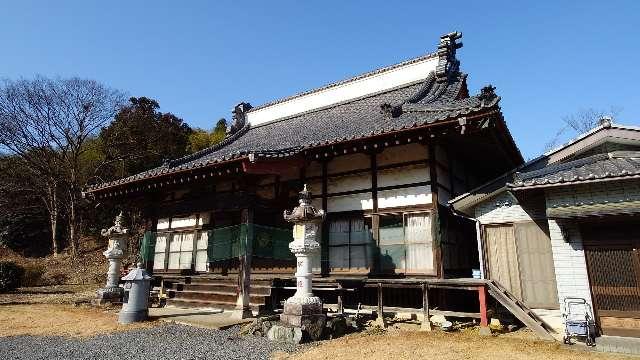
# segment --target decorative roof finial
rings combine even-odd
[[[481,93],[479,97],[484,100],[488,100],[492,99],[496,96],[495,91],[496,88],[492,85],[490,84],[486,86],[485,86],[481,89]]]
[[[455,42],[462,37],[462,33],[458,32],[453,32],[451,33],[445,34],[440,37],[440,42],[437,53],[438,55],[438,64],[436,68],[436,77],[438,82],[444,82],[448,80],[452,74],[456,73],[459,69],[459,62],[456,58],[456,50],[462,47],[462,43]]]
[[[612,124],[613,120],[611,116],[607,116],[605,115],[600,118],[598,122],[600,126],[604,127],[605,128],[610,128]]]
[[[233,121],[231,125],[227,129],[227,136],[231,135],[235,133],[247,125],[246,113],[253,107],[250,104],[245,102],[241,102],[235,106],[232,112],[233,113],[232,117]]]

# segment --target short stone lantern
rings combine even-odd
[[[324,211],[312,206],[310,202],[311,194],[305,185],[303,191],[300,192],[299,205],[290,212],[284,211],[284,219],[294,224],[293,241],[289,244],[289,248],[296,258],[297,267],[296,274],[296,293],[285,302],[283,314],[281,316],[281,321],[288,325],[301,328],[311,340],[319,340],[326,321],[326,316],[323,312],[323,305],[321,299],[312,294],[312,257],[320,252],[320,226],[325,217]]]
[[[107,281],[105,287],[97,291],[97,303],[101,305],[114,302],[118,303],[122,301],[124,290],[119,286],[120,272],[122,263],[122,259],[126,256],[128,229],[122,227],[122,211],[116,218],[113,226],[108,229],[100,231],[102,236],[108,237],[109,241],[107,250],[103,252],[109,263],[109,267],[107,273]]]
[[[136,268],[132,269],[127,275],[121,278],[126,282],[124,288],[127,294],[125,297],[126,300],[119,315],[119,323],[123,324],[127,324],[146,320],[148,317],[148,309],[150,282],[152,278],[143,268],[143,263],[138,263]]]

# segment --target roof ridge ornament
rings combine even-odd
[[[609,128],[611,127],[613,122],[613,118],[610,116],[604,115],[598,120],[599,126],[601,126],[605,128]]]
[[[438,56],[438,64],[436,68],[436,78],[439,83],[448,81],[451,75],[458,72],[460,63],[456,58],[456,50],[462,47],[464,44],[456,42],[462,37],[462,32],[453,32],[442,35],[440,41],[437,52]]]
[[[241,102],[235,106],[232,112],[233,113],[232,118],[233,121],[231,125],[227,130],[227,137],[232,135],[237,132],[241,129],[244,128],[247,122],[247,118],[246,114],[252,107],[250,103],[245,102]]]
[[[489,102],[494,99],[495,99],[497,95],[496,95],[495,91],[496,87],[490,84],[483,87],[479,96],[478,96],[481,101],[482,101],[484,107],[485,102]]]

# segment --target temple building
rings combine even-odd
[[[487,85],[477,94],[470,94],[456,52],[461,46],[459,33],[443,34],[435,52],[258,106],[243,102],[233,108],[233,122],[224,141],[212,147],[185,157],[168,161],[159,167],[120,180],[94,185],[86,193],[102,202],[136,204],[146,220],[147,230],[141,251],[148,268],[169,282],[169,303],[184,306],[234,306],[237,298],[235,280],[239,273],[251,272],[251,307],[257,310],[269,304],[277,306],[275,280],[292,279],[296,264],[287,244],[292,240],[292,227],[283,220],[283,211],[296,207],[298,194],[306,183],[314,206],[328,213],[322,225],[321,253],[312,266],[318,283],[343,279],[364,284],[371,279],[385,279],[385,285],[409,279],[435,279],[472,278],[472,271],[480,267],[475,221],[455,214],[448,205],[448,201],[524,163],[506,126],[494,87]],[[223,291],[224,279],[229,279],[229,291]],[[477,292],[472,297],[477,304]]]

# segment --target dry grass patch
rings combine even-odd
[[[97,285],[57,285],[53,286],[31,287],[19,288],[16,292],[0,294],[0,305],[37,304],[64,304],[87,303],[96,296]]]
[[[428,359],[432,360],[451,359],[484,359],[488,360],[503,359],[507,360],[534,359],[554,359],[567,360],[622,359],[629,358],[624,356],[569,349],[558,343],[548,342],[510,336],[500,336],[486,337],[478,335],[477,330],[466,330],[456,333],[405,331],[391,331],[381,334],[355,334],[334,340],[322,342],[316,346],[308,347],[299,352],[290,355],[281,353],[275,354],[275,359],[296,359],[313,360],[328,359],[332,360],[341,359],[365,359],[370,360],[381,359],[385,360],[398,359]]]
[[[29,305],[0,305],[0,337],[23,335],[61,336],[84,337],[120,331],[157,326],[158,322],[146,322],[127,325],[118,324],[116,311],[83,306],[79,307],[63,304],[33,304]]]

